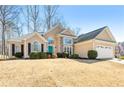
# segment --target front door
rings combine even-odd
[[[49,53],[53,53],[53,46],[48,46],[48,51]]]

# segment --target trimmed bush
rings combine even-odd
[[[23,56],[21,52],[16,52],[15,55],[15,57],[19,58],[23,58],[21,57]]]
[[[57,57],[60,58],[69,58],[69,54],[68,54],[64,52],[62,53],[57,53]]]
[[[41,60],[42,59],[46,59],[47,57],[47,53],[41,52],[40,55]]]
[[[77,54],[72,54],[74,55],[70,55],[70,58],[78,59],[79,57],[79,55]]]
[[[88,53],[88,58],[91,59],[96,59],[97,55],[98,55],[96,50],[89,50]]]
[[[62,54],[62,58],[69,58],[69,54],[64,52]]]
[[[31,60],[32,59],[37,59],[39,55],[37,55],[39,54],[35,52],[31,52],[29,56]]]
[[[62,53],[57,53],[57,57],[60,58],[62,58]]]
[[[41,59],[41,52],[36,52],[36,59]]]
[[[29,55],[31,59],[46,59],[47,57],[47,53],[41,52],[33,52]]]

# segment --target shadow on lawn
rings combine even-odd
[[[94,63],[106,61],[111,59],[96,59],[92,60],[94,59],[88,59],[82,58],[80,59],[71,59],[77,61],[81,63],[93,64]]]

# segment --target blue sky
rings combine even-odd
[[[65,22],[70,26],[75,28],[76,27],[80,27],[81,29],[80,34],[95,30],[96,29],[97,29],[104,26],[108,26],[115,37],[117,41],[124,41],[124,6],[87,6],[83,5],[81,6],[73,5],[75,6],[68,5],[70,6],[60,6],[59,11],[59,13],[63,15]]]

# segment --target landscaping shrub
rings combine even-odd
[[[96,50],[89,50],[88,53],[88,58],[91,59],[96,59],[97,55],[98,55]]]
[[[47,57],[47,53],[41,52],[40,53],[40,58],[42,59],[46,59]]]
[[[41,59],[41,52],[36,52],[36,59]]]
[[[70,58],[78,59],[79,57],[79,55],[77,54],[72,54],[74,55],[70,55]]]
[[[64,52],[62,53],[57,53],[57,57],[60,58],[69,58],[69,54]]]
[[[31,52],[29,56],[31,60],[32,59],[37,59],[39,55],[37,55],[39,54],[35,52]]]
[[[63,59],[64,58],[69,58],[69,54],[64,52],[62,54]]]
[[[21,52],[16,52],[15,55],[15,57],[19,58],[23,58],[21,57],[23,56]]]
[[[33,52],[29,55],[31,59],[43,59],[47,58],[47,53],[43,52]]]
[[[57,53],[57,57],[60,58],[62,58],[62,53]]]

